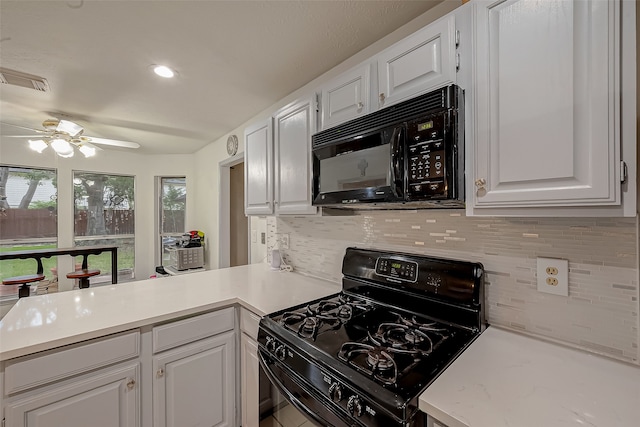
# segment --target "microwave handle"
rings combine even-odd
[[[404,198],[404,165],[402,164],[404,159],[403,152],[402,135],[403,137],[404,126],[401,125],[394,128],[391,138],[390,145],[391,154],[390,161],[390,186],[393,194],[397,197]]]

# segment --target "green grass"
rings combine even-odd
[[[0,279],[11,277],[37,273],[37,265],[36,260],[32,259],[21,260],[20,258],[15,260],[4,260],[0,261]],[[111,274],[111,252],[106,252],[99,255],[89,255],[88,260],[88,268],[101,270],[101,274]],[[133,247],[118,248],[118,270],[134,268],[134,252]],[[4,252],[30,250],[56,248],[55,244],[48,245],[16,246],[0,246],[0,252]],[[51,269],[57,269],[57,256],[49,258],[42,258],[44,273],[47,279],[51,279],[54,275]],[[82,255],[75,259],[76,264],[82,264]]]
[[[37,270],[37,263],[35,259],[17,259],[15,260],[4,260],[0,261],[0,279],[6,279],[4,278],[31,274],[36,274]],[[56,244],[48,244],[50,245],[16,246],[10,247],[4,246],[0,247],[0,252],[5,252],[55,248]],[[42,259],[45,277],[49,278],[54,277],[50,269],[56,267],[56,257]]]

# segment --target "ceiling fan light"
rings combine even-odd
[[[78,134],[82,133],[83,129],[81,126],[73,122],[66,120],[60,120],[56,128],[56,130],[60,132],[65,133],[73,137],[77,136]]]
[[[172,69],[166,66],[162,65],[158,65],[153,68],[154,73],[158,75],[159,76],[166,78],[170,78],[174,77],[175,73]]]
[[[29,148],[39,153],[42,153],[44,149],[46,149],[48,145],[45,141],[41,140],[28,140],[29,146]]]
[[[88,145],[81,145],[79,146],[79,150],[86,158],[91,157],[95,155],[96,153],[96,148],[92,146]]]
[[[55,152],[60,156],[66,158],[72,157],[74,153],[73,146],[67,141],[63,139],[55,139],[50,143]]]

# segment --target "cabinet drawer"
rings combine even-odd
[[[252,312],[244,308],[240,308],[240,327],[243,332],[250,336],[253,340],[257,340],[260,317]]]
[[[205,338],[234,328],[234,307],[228,308],[205,314],[196,316],[172,323],[159,326],[153,328],[153,352],[156,353]]]
[[[5,394],[11,394],[95,369],[138,356],[140,352],[140,335],[138,331],[134,331],[92,341],[19,358],[7,362],[5,370]]]

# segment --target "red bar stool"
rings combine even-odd
[[[2,280],[2,285],[21,285],[18,291],[19,298],[26,297],[30,296],[30,283],[37,282],[44,280],[45,276],[42,274],[35,274],[33,275],[27,275],[11,277]]]
[[[79,288],[81,289],[85,288],[89,288],[90,285],[89,278],[95,276],[99,275],[102,271],[95,269],[91,269],[83,268],[85,269],[77,270],[65,276],[70,279],[79,279]]]

